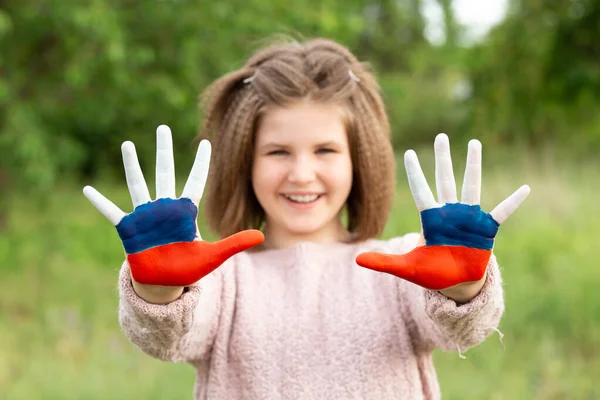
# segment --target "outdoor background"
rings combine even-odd
[[[484,161],[482,205],[488,211],[525,182],[533,188],[530,198],[500,230],[495,250],[502,267],[507,310],[500,326],[504,339],[495,334],[482,345],[467,352],[464,361],[455,353],[434,353],[443,399],[600,399],[600,263],[598,258],[600,173],[600,0],[512,0],[489,32],[476,32],[457,17],[478,2],[442,0],[224,0],[220,1],[164,0],[0,0],[0,399],[190,399],[194,375],[191,366],[162,363],[144,355],[128,342],[118,327],[116,281],[123,253],[115,228],[87,202],[80,189],[90,183],[126,211],[132,209],[122,170],[120,144],[127,139],[135,142],[150,188],[154,187],[155,128],[168,123],[174,134],[179,191],[191,166],[196,148],[195,136],[200,119],[196,97],[211,80],[238,67],[257,48],[283,35],[298,39],[325,36],[345,44],[362,59],[371,62],[379,78],[393,126],[393,140],[399,156],[397,195],[394,212],[386,230],[385,238],[420,229],[418,217],[406,182],[401,156],[407,148],[416,148],[430,183],[434,183],[432,150],[435,134],[446,131],[451,140],[457,182],[461,184],[467,140],[477,138],[483,143]],[[499,1],[479,1],[482,22],[485,16],[483,3],[498,10]]]

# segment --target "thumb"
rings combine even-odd
[[[246,231],[239,232],[221,240],[213,243],[206,243],[206,247],[209,251],[209,256],[211,260],[211,263],[221,264],[229,258],[238,253],[262,243],[264,240],[264,236],[262,232],[258,230],[244,230]]]
[[[380,272],[388,273],[406,280],[412,281],[416,274],[416,266],[414,262],[410,262],[405,254],[397,255],[393,255],[374,252],[364,252],[366,253],[359,254],[356,259],[357,264],[363,267]]]
[[[255,230],[248,230],[237,233],[217,242],[213,243],[196,240],[189,242],[180,242],[154,247],[138,253],[126,255],[131,267],[132,275],[136,281],[143,284],[169,286],[186,286],[192,284],[213,271],[233,255],[263,242],[264,238],[262,232]]]
[[[392,255],[377,253],[364,253],[359,255],[356,260],[357,264],[370,269],[391,274],[431,290],[442,290],[462,283],[480,280],[485,272],[492,251],[458,246],[425,246],[416,248],[408,253],[400,255]]]

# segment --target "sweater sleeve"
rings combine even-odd
[[[218,325],[221,304],[222,276],[218,269],[186,289],[180,298],[166,305],[149,304],[139,297],[134,290],[131,282],[129,265],[126,260],[122,266],[119,279],[119,322],[125,334],[130,341],[144,352],[158,359],[175,362],[188,362],[192,363],[205,360],[209,357]]]
[[[488,264],[486,280],[480,292],[470,302],[459,305],[453,300],[436,291],[426,289],[403,280],[399,280],[401,304],[416,351],[431,352],[435,347],[444,350],[464,351],[481,343],[497,328],[504,311],[504,305],[502,283],[499,267],[495,255],[492,255]],[[418,235],[410,234],[405,237],[391,240],[396,243],[396,252],[403,253],[413,250],[417,243]]]

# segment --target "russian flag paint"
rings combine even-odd
[[[370,252],[361,254],[357,257],[356,262],[363,267],[392,274],[426,288],[434,290],[442,290],[462,283],[476,281],[483,278],[491,255],[495,237],[498,231],[499,225],[489,214],[482,211],[479,205],[470,205],[459,203],[451,203],[441,207],[428,209],[421,212],[421,218],[426,245],[417,248],[407,254],[393,255]]]
[[[196,205],[188,198],[173,199],[163,198],[139,206],[130,214],[126,215],[116,227],[126,252],[133,278],[138,282],[143,284],[167,286],[189,286],[214,270],[234,254],[261,243],[264,239],[262,232],[255,230],[243,231],[214,243],[197,240],[196,220],[198,212]]]

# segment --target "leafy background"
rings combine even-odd
[[[561,2],[510,0],[507,16],[480,41],[468,42],[466,29],[455,18],[451,0],[435,0],[444,12],[444,43],[428,41],[422,0],[297,0],[230,0],[217,2],[184,0],[62,0],[3,0],[0,9],[0,399],[162,399],[191,398],[194,371],[188,366],[162,363],[140,353],[123,336],[117,322],[116,278],[123,252],[113,227],[81,196],[82,185],[91,183],[125,210],[131,208],[122,172],[120,145],[125,139],[135,141],[144,171],[154,170],[154,128],[166,122],[174,133],[177,168],[183,178],[191,166],[199,123],[198,94],[215,78],[240,66],[254,50],[283,36],[299,39],[325,36],[345,44],[362,59],[371,62],[380,80],[393,128],[393,143],[400,156],[408,148],[417,148],[427,174],[432,177],[432,140],[439,131],[450,134],[457,174],[461,173],[467,139],[477,137],[484,145],[483,207],[489,209],[524,182],[533,188],[530,198],[502,229],[495,250],[502,265],[507,309],[500,328],[505,335],[501,343],[495,335],[460,359],[455,353],[434,353],[444,399],[600,399],[600,305],[597,242],[600,235],[597,200],[600,196],[600,169],[597,154],[600,149],[600,0],[566,0]],[[396,205],[384,236],[389,237],[418,229],[418,218],[399,161]]]

